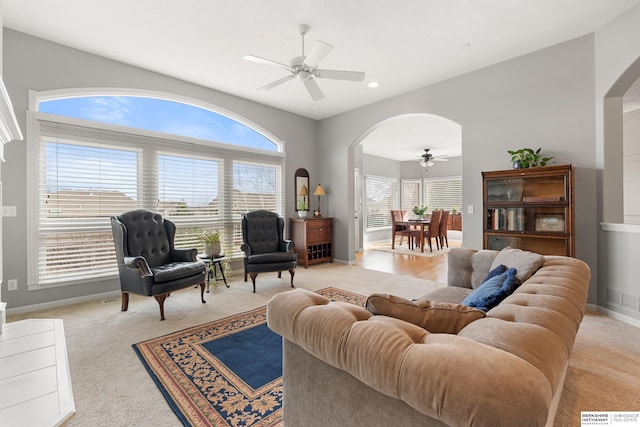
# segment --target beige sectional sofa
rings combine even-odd
[[[283,337],[284,423],[285,427],[338,425],[351,426],[535,426],[552,425],[563,384],[567,365],[578,329],[584,313],[590,277],[589,267],[579,259],[538,255],[515,250],[495,251],[452,248],[449,253],[448,285],[412,301],[379,295],[369,301],[369,309],[342,302],[331,302],[323,296],[300,289],[276,295],[267,305],[268,326]],[[440,329],[441,325],[432,321],[443,313],[445,319],[468,315],[469,308],[456,305],[481,284],[488,272],[498,263],[517,268],[524,282],[513,293],[488,312],[456,323],[450,333],[438,333],[424,328]],[[407,313],[421,309],[425,319],[407,318]],[[424,303],[428,301],[444,301],[452,305],[434,303]],[[371,314],[382,310],[390,315]],[[534,256],[541,258],[537,265]]]

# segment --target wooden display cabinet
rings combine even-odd
[[[333,262],[333,218],[290,218],[290,233],[291,239],[295,244],[295,250],[298,255],[298,263],[308,268],[309,264],[314,264],[322,262]]]
[[[574,227],[573,169],[571,164],[523,169],[483,172],[483,248],[499,250],[508,246],[547,255],[575,256]]]

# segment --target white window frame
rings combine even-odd
[[[276,200],[276,211],[281,215],[285,214],[286,185],[284,178],[285,165],[284,142],[254,125],[248,124],[247,120],[229,112],[222,112],[217,108],[200,101],[170,94],[140,90],[100,89],[80,89],[48,91],[41,92],[29,91],[29,101],[30,109],[27,113],[27,190],[27,287],[30,291],[104,280],[117,277],[117,273],[102,275],[98,274],[80,279],[59,281],[43,284],[39,283],[39,213],[40,205],[38,185],[38,168],[41,143],[40,122],[47,121],[69,125],[82,126],[97,130],[123,132],[135,137],[156,139],[175,144],[176,150],[165,146],[152,150],[158,153],[173,155],[180,152],[184,155],[188,146],[201,147],[197,150],[209,150],[212,158],[219,157],[219,151],[226,152],[225,168],[232,167],[233,160],[247,162],[257,158],[256,164],[265,164],[258,159],[272,158],[272,162],[279,165],[277,174],[278,186]],[[144,96],[186,103],[222,114],[257,131],[274,143],[278,151],[269,151],[234,145],[214,142],[144,130],[38,112],[37,107],[42,100],[75,96],[106,96],[125,95]],[[110,224],[107,217],[104,221],[80,220],[70,221],[72,226],[90,227],[94,231],[110,231]],[[231,240],[237,232],[238,227],[233,224],[240,221],[240,215],[233,215],[229,207],[225,211],[227,231],[223,233]],[[170,217],[178,226],[211,225],[205,217]],[[239,256],[239,249],[233,246],[233,256]],[[154,206],[143,206],[152,210]],[[231,204],[225,199],[225,204]],[[195,158],[199,156],[189,154]]]

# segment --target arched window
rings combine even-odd
[[[177,224],[176,246],[202,248],[198,238],[204,230],[221,232],[223,251],[227,257],[241,256],[241,214],[256,209],[266,209],[285,215],[282,144],[242,122],[182,99],[175,101],[158,96],[87,95],[32,92],[28,139],[30,161],[34,195],[29,208],[35,231],[31,239],[32,252],[29,257],[29,289],[39,289],[116,276],[117,268],[111,234],[109,217],[132,209],[145,208],[160,212]]]
[[[272,151],[279,151],[278,145],[252,128],[238,121],[200,106],[165,99],[140,96],[98,95],[90,95],[39,100],[37,111],[63,116],[134,128],[198,139]]]

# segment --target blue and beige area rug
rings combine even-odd
[[[250,311],[139,343],[132,346],[156,384],[179,419],[186,426],[280,426],[282,418],[282,346],[281,337],[269,330],[266,324],[266,306]],[[316,292],[332,300],[364,305],[366,297],[335,288],[327,288]]]

